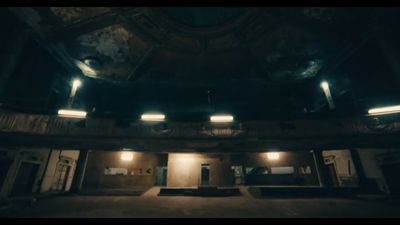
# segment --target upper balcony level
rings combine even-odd
[[[376,117],[372,116],[353,118],[324,119],[281,121],[237,121],[230,123],[215,124],[207,121],[201,122],[175,122],[171,121],[155,122],[136,121],[122,122],[111,119],[101,119],[87,118],[83,119],[59,117],[54,115],[46,115],[15,113],[8,111],[0,111],[0,141],[2,145],[15,146],[28,146],[89,149],[118,150],[122,148],[129,148],[144,151],[169,152],[171,151],[228,152],[264,151],[270,149],[302,150],[317,148],[365,147],[400,146],[400,117],[396,114]]]

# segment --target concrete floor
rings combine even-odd
[[[40,200],[31,206],[4,209],[0,209],[0,217],[400,217],[400,200],[369,200],[337,198],[257,198],[252,196],[242,188],[241,190],[244,195],[237,197],[211,197],[157,196],[159,188],[152,188],[141,196],[63,196]]]

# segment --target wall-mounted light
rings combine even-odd
[[[144,121],[164,121],[165,119],[165,115],[163,114],[142,114],[141,116],[141,120]]]
[[[68,109],[62,109],[58,110],[58,115],[61,117],[78,118],[85,118],[87,114],[85,111],[74,110]]]
[[[133,157],[133,153],[131,152],[122,152],[121,155],[121,160],[124,161],[132,161]]]
[[[320,85],[320,86],[323,90],[324,93],[330,109],[334,109],[335,107],[334,101],[333,101],[329,86],[329,83],[325,81],[322,81]]]
[[[71,87],[76,88],[77,88],[81,86],[82,82],[78,79],[74,79],[73,82],[73,86]]]
[[[280,155],[279,152],[268,152],[267,155],[268,160],[279,160]]]
[[[220,123],[233,122],[234,119],[232,115],[214,115],[210,116],[210,121],[216,123]]]
[[[76,93],[78,89],[82,84],[82,83],[79,79],[75,79],[72,81],[72,85],[69,98],[68,103],[68,108],[71,108],[73,104],[75,97]]]
[[[388,114],[399,113],[400,111],[400,105],[396,105],[398,106],[394,106],[382,107],[369,109],[368,112],[369,115],[383,115]]]

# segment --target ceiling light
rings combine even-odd
[[[369,115],[382,115],[386,114],[399,113],[400,111],[400,105],[396,105],[398,106],[394,106],[382,107],[369,109],[368,112]]]
[[[278,152],[268,152],[267,155],[268,160],[279,160],[279,156],[280,156]]]
[[[133,157],[133,153],[131,152],[125,152],[121,153],[121,160],[124,161],[132,161]]]
[[[58,115],[62,117],[79,118],[85,118],[87,114],[85,111],[74,110],[66,109],[62,109],[58,110]]]
[[[146,121],[164,121],[165,119],[165,115],[163,114],[142,114],[141,116],[141,120]]]
[[[219,123],[228,122],[232,122],[234,118],[232,117],[234,116],[228,115],[212,115],[214,116],[210,116],[210,121],[212,122]]]

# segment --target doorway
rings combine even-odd
[[[19,168],[13,187],[11,194],[13,196],[25,196],[32,195],[33,190],[34,182],[36,179],[40,164],[28,162],[22,162]]]
[[[161,186],[166,186],[167,182],[167,167],[158,167],[156,168],[157,176],[156,181],[156,185]]]
[[[210,179],[210,168],[209,164],[201,164],[201,186],[208,186],[210,182],[209,183]]]

